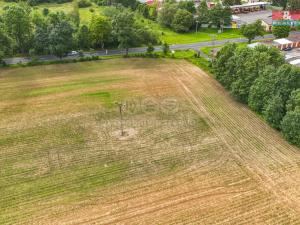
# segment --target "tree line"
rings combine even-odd
[[[291,10],[300,10],[300,1],[298,0],[273,0],[272,4],[276,6],[279,6],[282,7],[285,11],[286,9]]]
[[[32,6],[35,5],[46,3],[56,3],[60,4],[63,3],[70,2],[73,0],[24,0],[20,2],[22,2],[27,3]],[[15,2],[17,3],[21,1],[17,0],[3,0],[6,2]]]
[[[187,32],[191,30],[195,25],[199,25],[199,27],[202,25],[215,26],[219,28],[226,25],[230,25],[232,13],[229,6],[223,6],[219,3],[211,9],[208,8],[206,1],[201,1],[199,7],[195,7],[194,1],[182,1],[178,2],[174,1],[167,1],[160,10],[158,14],[158,21],[160,25],[170,28],[177,32]]]
[[[88,25],[81,25],[78,7],[74,3],[74,8],[71,12],[67,14],[63,12],[50,12],[44,9],[42,13],[31,8],[28,4],[20,3],[6,6],[4,11],[0,16],[0,58],[18,53],[34,55],[39,54],[52,54],[61,57],[73,49],[79,49],[83,50],[96,49],[110,47],[118,47],[126,50],[130,47],[138,46],[151,43],[156,44],[158,39],[156,34],[147,27],[141,24],[136,20],[135,15],[130,9],[122,7],[110,7],[105,11],[103,15],[94,14]]]
[[[273,127],[281,131],[287,140],[300,147],[300,69],[294,66],[285,63],[284,58],[278,49],[261,45],[253,49],[246,47],[239,47],[235,44],[228,44],[220,50],[212,63],[212,67],[217,80],[239,101],[243,103],[248,104],[250,108],[259,114]]]
[[[98,5],[105,6],[113,6],[120,5],[126,7],[128,7],[134,10],[141,4],[139,1],[135,0],[91,0],[94,2]]]

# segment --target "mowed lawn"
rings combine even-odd
[[[168,29],[162,29],[162,31],[161,40],[169,44],[183,44],[187,43],[206,42],[210,41],[212,42],[216,40],[228,39],[241,38],[242,36],[239,30],[237,29],[224,29],[224,32],[218,34],[218,30],[213,28],[202,28],[196,33],[197,32],[182,33],[182,34],[174,32]]]
[[[183,60],[129,58],[79,63],[41,66],[0,70],[0,224],[141,224],[174,224],[178,223],[223,224],[250,224],[257,223],[278,224],[296,224],[300,222],[300,150],[284,141],[278,132],[272,129],[245,106],[235,102],[217,82],[198,68]],[[117,102],[125,104],[123,122],[126,136],[121,136]]]
[[[239,29],[226,29],[221,33],[218,32],[218,29],[214,28],[199,28],[197,33],[195,30],[194,30],[187,33],[177,33],[168,28],[160,26],[158,23],[138,17],[142,22],[145,26],[147,26],[157,33],[160,38],[161,41],[170,44],[180,44],[191,43],[211,41],[217,40],[228,39],[238,38],[243,37]]]

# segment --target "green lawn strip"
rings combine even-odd
[[[127,79],[125,78],[117,78],[105,79],[101,78],[99,79],[87,79],[81,80],[74,82],[67,83],[60,85],[47,87],[37,88],[26,93],[25,92],[25,96],[34,97],[46,95],[51,94],[63,93],[64,92],[74,90],[81,88],[91,87],[92,86],[96,86],[100,84],[108,84],[117,82],[124,81]]]
[[[116,90],[101,90],[96,92],[86,93],[82,95],[83,97],[94,100],[95,101],[103,103],[103,105],[107,108],[113,108],[111,107],[115,106],[115,102],[119,101],[125,98],[127,92],[125,90],[121,90],[120,89]]]
[[[230,39],[242,37],[238,30],[236,29],[225,29],[223,33],[219,34],[217,33],[217,29],[207,28],[203,28],[197,33],[193,32],[191,33],[187,33],[181,34],[169,31],[170,32],[164,32],[164,35],[161,36],[161,40],[169,44],[177,44],[194,43],[199,42],[212,41],[212,35],[215,35],[215,39],[218,40],[226,39]]]

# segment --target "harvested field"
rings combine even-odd
[[[300,224],[300,150],[286,142],[279,133],[271,128],[245,106],[235,102],[217,82],[198,68],[185,61],[154,59],[117,59],[104,61],[0,70],[0,224],[225,224]],[[125,137],[120,137],[120,121],[116,101],[125,103],[124,120]]]

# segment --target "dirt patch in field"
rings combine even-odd
[[[130,139],[135,138],[138,132],[133,128],[127,128],[122,131],[121,130],[117,130],[112,133],[112,136],[118,139],[119,140],[126,140]]]

